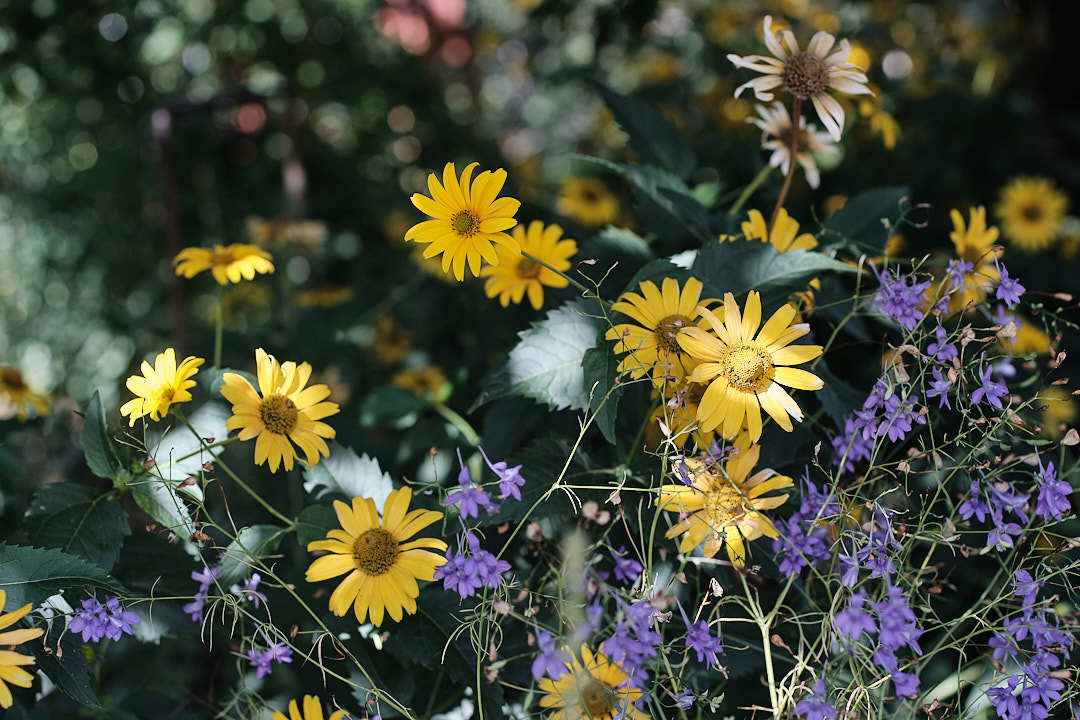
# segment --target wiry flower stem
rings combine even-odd
[[[789,165],[786,176],[768,225],[768,231],[770,235],[775,224],[778,214],[784,203],[792,182],[797,162],[798,143],[801,114],[801,99],[797,96],[793,99],[792,116],[792,134]]]
[[[214,342],[214,348],[213,365],[215,369],[221,369],[221,363],[223,331],[224,300],[222,287],[219,286],[217,291],[216,318]]]
[[[607,307],[612,304],[599,296],[595,291],[588,288],[583,284],[570,276],[566,273],[557,269],[548,263],[524,250],[521,250],[521,255],[537,263],[567,280],[570,284],[582,292],[585,297],[593,297],[603,305]]]

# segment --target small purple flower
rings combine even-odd
[[[876,425],[868,438],[863,432],[863,427],[856,419],[848,418],[845,422],[844,434],[833,438],[832,443],[835,451],[833,463],[838,466],[843,461],[845,471],[853,471],[856,463],[870,458],[874,445],[873,439],[877,430]]]
[[[1022,529],[1016,522],[1005,522],[1000,508],[994,507],[992,514],[992,518],[994,525],[988,534],[986,547],[996,548],[1000,553],[1015,546],[1014,538],[1019,537],[1022,533]]]
[[[284,643],[272,643],[264,650],[249,649],[245,656],[256,670],[256,677],[260,679],[271,673],[273,663],[282,664],[292,663],[292,650]]]
[[[982,498],[982,492],[980,483],[976,480],[972,480],[969,489],[969,496],[957,509],[958,513],[963,520],[967,520],[974,515],[981,522],[985,520],[990,511],[989,508]]]
[[[183,606],[183,611],[191,616],[193,622],[202,622],[204,619],[204,609],[208,596],[210,586],[218,576],[219,569],[217,567],[213,568],[204,567],[203,571],[192,571],[191,578],[199,582],[199,588],[192,602],[188,603]]]
[[[512,497],[516,500],[521,501],[520,488],[524,486],[527,481],[520,475],[521,465],[510,468],[505,460],[493,464],[481,447],[481,453],[487,465],[499,478],[499,487],[502,498],[506,499]]]
[[[458,552],[452,553],[449,547],[446,554],[447,562],[435,569],[433,580],[443,580],[444,589],[458,593],[462,599],[473,596],[479,588],[486,586],[497,589],[502,583],[501,574],[509,570],[511,566],[508,562],[499,559],[491,553],[480,548],[479,538],[471,532],[466,532],[458,540]],[[467,556],[464,551],[465,545],[470,550]]]
[[[615,564],[614,573],[616,579],[624,583],[635,583],[644,568],[637,560],[627,555],[625,547],[621,546],[611,554]]]
[[[538,629],[536,633],[537,644],[541,652],[534,660],[531,667],[531,672],[534,680],[538,681],[545,675],[556,681],[567,674],[567,665],[573,661],[570,655],[564,651],[556,649],[554,640],[550,633]]]
[[[848,608],[836,614],[833,619],[833,627],[842,635],[851,640],[858,640],[863,632],[870,634],[875,633],[876,625],[872,617],[862,610],[867,598],[864,592],[860,591],[853,594],[850,599]]]
[[[971,399],[973,403],[978,404],[985,398],[986,402],[999,410],[1003,408],[1001,398],[1008,394],[1008,389],[1005,384],[995,381],[991,379],[992,367],[987,367],[982,370],[980,377],[981,385],[972,394]]]
[[[687,631],[685,643],[688,651],[693,650],[696,654],[699,663],[704,663],[707,658],[710,664],[718,664],[718,654],[723,653],[723,648],[721,640],[710,632],[708,623],[703,620],[691,623],[680,602],[678,607]]]
[[[958,351],[954,343],[946,343],[948,334],[944,327],[939,325],[935,330],[936,342],[931,342],[927,347],[927,354],[931,355],[941,362],[945,363],[954,358],[958,357]]]
[[[950,280],[950,284],[949,289],[954,291],[964,289],[966,282],[964,276],[974,270],[974,264],[962,259],[957,259],[949,262],[946,272],[946,278]]]
[[[1071,506],[1069,498],[1073,491],[1071,484],[1065,480],[1056,480],[1056,472],[1053,462],[1049,462],[1045,468],[1041,468],[1038,478],[1039,484],[1035,513],[1048,522],[1052,519],[1059,520],[1069,513]]]
[[[1022,600],[1022,607],[1029,613],[1031,609],[1035,604],[1038,594],[1044,583],[1041,581],[1036,581],[1028,570],[1019,569],[1014,572],[1013,579],[1013,594]]]
[[[891,674],[897,696],[902,697],[913,698],[917,695],[919,684],[919,678],[913,673],[907,673],[896,671]]]
[[[96,643],[106,637],[117,642],[124,634],[133,635],[132,626],[140,621],[135,613],[124,609],[117,597],[111,596],[103,604],[93,597],[82,600],[81,607],[69,624],[69,629],[74,633],[81,633],[83,641]]]
[[[459,448],[457,452],[461,469],[458,477],[459,489],[449,494],[443,502],[444,507],[458,505],[461,518],[479,517],[479,512],[482,507],[489,515],[496,513],[499,507],[492,502],[489,494],[480,487],[473,485],[468,468],[464,465]]]
[[[934,367],[932,370],[933,380],[926,394],[928,398],[940,397],[939,408],[951,408],[948,397],[948,392],[952,385],[952,382],[946,378],[943,378],[938,368]]]
[[[692,708],[696,698],[694,694],[688,689],[684,689],[676,698],[676,703],[679,708],[683,710],[687,710]]]
[[[1008,678],[1005,686],[992,688],[986,693],[993,703],[999,718],[1011,719],[1020,717],[1020,706],[1018,700],[1013,694],[1022,676],[1014,675]]]
[[[1000,274],[1000,281],[995,295],[997,299],[1003,301],[1011,308],[1020,302],[1020,296],[1025,292],[1025,288],[1014,278],[1010,277],[1005,266],[995,261]]]
[[[241,587],[241,596],[251,600],[255,608],[258,609],[261,603],[266,603],[267,599],[266,595],[258,591],[257,589],[261,581],[261,575],[256,572],[251,575],[248,579],[244,581]]]
[[[834,706],[826,701],[826,691],[823,679],[818,679],[812,689],[812,693],[797,703],[794,709],[796,714],[804,716],[806,720],[836,720],[837,712]]]
[[[657,656],[657,648],[663,637],[653,628],[654,612],[647,598],[636,603],[623,606],[622,617],[616,626],[614,634],[602,643],[603,652],[615,662],[620,664],[630,677],[631,684],[636,687],[642,687],[648,679],[648,675],[643,666],[647,660]]]
[[[873,269],[881,285],[873,300],[874,309],[887,316],[906,330],[914,330],[922,319],[923,314],[920,308],[924,300],[925,291],[931,286],[931,281],[918,282],[915,277],[902,276],[898,273],[891,274]]]
[[[887,599],[874,605],[879,627],[878,640],[887,650],[894,651],[906,645],[917,655],[921,655],[921,649],[918,643],[923,631],[917,624],[915,614],[908,605],[901,588],[890,584],[887,589]],[[895,671],[896,667],[894,663],[888,670]]]

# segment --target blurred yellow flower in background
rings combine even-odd
[[[180,251],[173,261],[176,274],[189,279],[206,270],[210,270],[218,284],[238,283],[243,279],[252,280],[257,273],[265,274],[274,272],[271,254],[254,245],[244,244],[234,244],[226,246],[215,244],[213,248],[189,247]]]
[[[1035,252],[1045,249],[1053,244],[1062,225],[1068,203],[1067,198],[1049,179],[1042,177],[1018,177],[1009,182],[1001,191],[996,213],[1001,222],[1004,235],[1013,244],[1024,252]]]
[[[999,341],[1005,353],[1012,355],[1025,355],[1033,353],[1040,355],[1048,353],[1050,349],[1050,337],[1040,328],[1035,325],[1031,320],[1016,318],[1019,325],[1013,338],[1003,338]]]
[[[577,242],[569,239],[561,239],[563,230],[559,225],[554,224],[546,226],[539,220],[533,220],[526,229],[519,225],[514,228],[514,237],[522,250],[518,252],[502,247],[495,248],[499,258],[499,264],[486,266],[481,269],[480,276],[486,278],[485,293],[490,298],[498,297],[500,304],[506,308],[511,301],[518,305],[526,294],[530,303],[537,311],[543,306],[543,286],[562,288],[568,285],[567,279],[523,254],[528,253],[558,270],[565,272],[571,268],[570,258],[577,252]]]
[[[452,272],[458,281],[464,280],[466,264],[473,275],[479,275],[482,260],[496,265],[500,261],[494,249],[497,244],[516,250],[518,244],[505,231],[518,224],[514,217],[520,205],[519,201],[510,197],[498,197],[507,177],[506,170],[483,171],[473,179],[472,174],[479,164],[474,162],[466,166],[459,179],[453,162],[444,167],[442,185],[434,173],[428,176],[429,197],[419,193],[412,194],[411,202],[431,219],[412,226],[405,234],[405,240],[427,245],[423,252],[424,259],[442,254],[442,269],[444,273]]]
[[[619,210],[618,201],[601,180],[594,178],[572,177],[564,180],[556,208],[559,213],[575,220],[581,224],[590,227],[607,225],[615,221]]]
[[[1073,395],[1060,386],[1049,386],[1042,389],[1039,393],[1039,398],[1043,403],[1045,407],[1041,412],[1042,435],[1051,439],[1058,439],[1064,435],[1068,424],[1073,423],[1076,419],[1080,410]]]
[[[191,400],[190,388],[195,387],[196,381],[192,379],[206,360],[196,357],[187,357],[177,366],[174,348],[169,348],[157,355],[153,366],[144,360],[141,366],[142,375],[133,375],[126,380],[126,387],[137,396],[123,405],[120,409],[121,416],[129,416],[129,426],[133,426],[138,418],[147,416],[154,421],[162,419],[168,412],[171,405]]]
[[[770,233],[762,213],[755,209],[748,211],[748,221],[741,222],[741,230],[747,240],[758,240],[772,244],[781,253],[793,250],[810,250],[818,246],[815,236],[810,233],[798,234],[799,228],[799,223],[788,215],[786,209],[780,208],[774,225]]]
[[[353,287],[333,285],[322,285],[320,286],[299,291],[296,296],[296,305],[301,308],[329,308],[339,306],[348,302],[356,295]]]
[[[326,225],[322,222],[309,220],[291,220],[287,218],[278,218],[270,221],[260,217],[249,217],[246,222],[246,233],[249,241],[260,246],[281,249],[290,247],[313,252],[319,250],[324,246],[328,233]]]
[[[26,628],[11,630],[4,630],[24,617],[31,611],[33,604],[29,603],[14,611],[3,613],[7,598],[6,592],[0,589],[0,645],[12,648],[8,650],[0,650],[0,708],[9,709],[13,704],[13,697],[7,683],[24,688],[31,687],[34,676],[19,666],[36,664],[34,657],[15,652],[13,647],[44,635],[44,630],[40,628]]]
[[[323,706],[319,697],[306,694],[302,699],[302,709],[295,699],[289,702],[289,717],[278,711],[273,712],[271,720],[324,720]],[[328,720],[343,720],[346,715],[345,710],[337,710],[330,715]]]
[[[40,416],[45,416],[50,413],[50,395],[33,392],[25,381],[21,372],[17,369],[0,365],[0,405],[9,405],[18,419],[25,420],[32,408]]]
[[[581,660],[571,656],[571,660],[565,664],[568,672],[556,680],[544,676],[537,684],[538,691],[546,694],[540,698],[539,705],[543,708],[559,708],[549,716],[549,720],[648,720],[649,716],[634,706],[643,693],[628,683],[629,677],[620,664],[611,660],[599,650],[594,654],[583,643],[580,649]]]
[[[447,378],[440,368],[433,366],[421,366],[423,367],[406,368],[395,374],[390,381],[393,386],[412,391],[418,398],[434,401],[441,401],[448,386]]]
[[[379,361],[385,364],[396,364],[404,358],[410,347],[412,338],[412,334],[399,325],[392,314],[386,312],[378,316],[375,323],[375,332],[372,346],[374,354]]]

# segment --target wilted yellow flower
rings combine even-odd
[[[239,430],[240,441],[256,440],[254,460],[258,466],[268,461],[271,472],[276,472],[281,463],[289,471],[298,457],[294,444],[304,451],[307,465],[311,467],[319,462],[320,455],[329,457],[329,449],[324,439],[336,437],[334,429],[320,420],[339,412],[339,406],[332,402],[324,402],[331,392],[326,385],[306,386],[312,372],[311,364],[290,362],[279,364],[275,358],[260,348],[256,350],[258,392],[245,377],[236,373],[224,373],[221,393],[232,405],[233,414],[226,423],[229,430]]]
[[[1049,179],[1041,177],[1018,177],[1009,182],[1002,190],[996,212],[1001,222],[1004,236],[1024,252],[1037,252],[1052,245],[1062,225],[1068,203],[1067,198]]]
[[[177,366],[174,348],[168,348],[163,352],[157,355],[153,366],[144,360],[141,366],[142,375],[133,375],[126,380],[126,387],[137,396],[123,405],[120,409],[121,416],[130,416],[128,425],[133,426],[137,418],[149,416],[151,420],[158,421],[166,415],[171,405],[191,400],[190,389],[196,385],[196,381],[192,379],[206,360],[196,357],[187,357]]]
[[[1066,390],[1059,386],[1049,386],[1042,389],[1039,393],[1039,399],[1045,407],[1041,413],[1042,434],[1051,439],[1057,439],[1063,436],[1067,425],[1075,421],[1080,410],[1073,395]]]
[[[417,192],[410,198],[413,204],[432,219],[413,225],[406,234],[404,239],[427,245],[423,252],[425,259],[442,254],[442,269],[445,274],[451,271],[459,282],[464,279],[466,263],[473,275],[479,275],[482,259],[494,265],[500,262],[494,248],[497,244],[517,250],[517,243],[505,231],[518,224],[514,217],[520,205],[519,201],[510,197],[498,197],[507,177],[505,170],[483,171],[475,179],[471,179],[478,162],[467,165],[459,180],[453,162],[445,165],[442,185],[434,173],[428,176],[429,197]]]
[[[447,378],[440,368],[433,366],[421,366],[423,367],[406,368],[395,374],[390,381],[393,386],[412,391],[418,398],[436,401],[441,401],[447,386]]]
[[[606,225],[614,222],[618,215],[618,201],[601,180],[594,178],[584,178],[572,177],[565,180],[556,207],[558,212],[577,221],[583,225],[592,227]]]
[[[44,630],[40,628],[28,628],[3,631],[30,613],[33,606],[31,602],[18,609],[7,613],[2,613],[7,599],[5,590],[0,590],[0,645],[12,648],[8,650],[0,650],[0,708],[9,709],[13,704],[13,696],[7,684],[25,688],[31,687],[34,677],[20,666],[36,664],[33,656],[22,654],[14,651],[13,647],[44,635]]]
[[[433,581],[435,569],[446,562],[446,557],[429,550],[445,551],[448,545],[441,539],[424,537],[409,541],[417,533],[443,518],[443,512],[423,509],[408,510],[413,492],[407,487],[391,491],[384,502],[381,520],[373,498],[353,497],[351,506],[336,499],[333,504],[341,529],[330,529],[325,539],[308,543],[308,551],[326,551],[330,553],[315,559],[306,572],[305,581],[312,583],[346,575],[329,598],[329,610],[341,618],[352,608],[358,622],[364,623],[370,615],[370,622],[377,627],[381,626],[385,614],[399,623],[404,613],[415,614],[417,610],[416,600],[420,591],[416,580]]]
[[[324,720],[323,707],[321,701],[317,696],[305,695],[302,700],[302,709],[294,699],[289,702],[289,717],[278,711],[273,712],[271,720]],[[345,710],[337,710],[330,715],[328,720],[343,720],[346,715]]]
[[[236,244],[225,246],[217,244],[213,248],[189,247],[180,251],[173,261],[177,275],[190,278],[203,271],[210,270],[218,284],[238,283],[243,279],[252,280],[257,273],[264,274],[275,272],[269,253],[254,245]]]
[[[739,452],[721,468],[720,463],[707,456],[673,460],[674,473],[682,482],[663,485],[658,503],[661,510],[689,515],[666,531],[666,537],[673,538],[683,533],[679,551],[686,554],[702,543],[705,557],[714,557],[723,546],[731,562],[738,567],[745,565],[747,555],[744,541],[749,542],[764,536],[775,538],[779,535],[770,520],[760,511],[775,509],[786,501],[788,494],[765,496],[767,492],[792,487],[791,477],[779,475],[769,468],[750,475],[760,456],[760,446],[755,444]]]
[[[500,263],[482,268],[479,276],[487,278],[484,291],[489,298],[498,297],[500,304],[506,308],[511,301],[518,305],[526,294],[533,308],[539,310],[543,304],[543,286],[562,288],[568,285],[567,279],[530,258],[523,256],[523,251],[561,271],[569,270],[571,266],[570,258],[577,252],[577,243],[573,240],[561,238],[563,230],[559,225],[554,224],[546,226],[539,220],[533,220],[526,229],[519,225],[514,228],[514,237],[522,250],[518,252],[502,247],[496,248]]]
[[[628,683],[629,677],[620,664],[611,660],[600,651],[593,653],[583,643],[580,649],[581,661],[574,657],[566,665],[567,673],[557,680],[545,677],[538,681],[537,689],[544,694],[538,704],[543,708],[557,708],[556,712],[549,716],[549,720],[648,720],[649,716],[635,706],[643,692]]]
[[[18,419],[23,420],[27,418],[31,409],[35,410],[38,416],[45,416],[49,414],[50,408],[50,395],[33,392],[26,383],[20,371],[11,367],[0,366],[0,401],[13,407]]]

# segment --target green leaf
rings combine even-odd
[[[171,483],[152,477],[147,477],[132,485],[132,495],[137,504],[162,526],[170,530],[185,541],[195,530],[189,511]]]
[[[118,595],[126,594],[125,589],[104,570],[81,558],[56,549],[11,545],[0,543],[0,589],[5,590],[10,607],[19,607],[27,603],[37,606],[50,596],[62,590],[89,587],[100,587]]]
[[[381,469],[378,460],[367,455],[359,456],[350,448],[331,442],[329,457],[304,471],[304,490],[318,499],[330,493],[340,494],[350,499],[357,496],[372,498],[380,509],[393,488],[391,476]]]
[[[111,570],[116,561],[125,537],[131,534],[126,514],[120,504],[88,487],[71,483],[53,483],[42,488],[33,496],[26,514],[26,528],[29,539],[33,544],[45,547],[55,547],[82,557],[106,570]]]
[[[83,706],[101,707],[94,693],[84,654],[82,650],[82,643],[77,634],[64,632],[65,626],[63,621],[58,619],[53,621],[42,641],[31,643],[29,647],[36,660],[36,667],[40,670],[58,687],[73,700]]]
[[[765,317],[783,303],[791,293],[803,290],[810,279],[831,272],[855,273],[856,268],[816,251],[795,250],[780,254],[772,244],[753,241],[731,241],[722,243],[710,243],[698,253],[690,273],[704,283],[703,296],[721,298],[725,292],[732,292],[738,300],[750,290],[757,290],[762,294]]]
[[[872,189],[860,193],[849,199],[842,208],[827,219],[823,226],[826,236],[833,235],[839,236],[842,241],[858,251],[873,255],[881,255],[889,238],[895,231],[896,224],[908,205],[904,200],[908,194],[908,188],[903,186],[892,186]]]
[[[835,376],[824,362],[819,362],[815,367],[807,369],[820,377],[824,383],[822,389],[814,395],[820,400],[826,412],[835,423],[839,429],[843,430],[845,421],[853,411],[861,407],[866,397],[866,393],[862,392]]]
[[[696,164],[690,140],[685,137],[654,107],[634,97],[623,95],[601,85],[599,91],[621,129],[628,134],[630,147],[647,163],[660,167],[680,177],[685,177],[694,170]]]
[[[256,559],[262,559],[274,552],[287,532],[285,528],[272,525],[262,524],[242,528],[233,541],[227,547],[222,556],[218,578],[223,587],[227,587],[244,579],[251,573],[251,564]]]
[[[232,412],[226,405],[215,402],[207,402],[192,413],[187,420],[198,434],[179,421],[163,433],[154,432],[148,435],[147,444],[151,457],[155,460],[154,475],[166,480],[196,500],[202,500],[202,490],[198,484],[179,486],[187,477],[198,477],[205,462],[211,462],[224,451],[224,446],[214,447],[207,451],[206,446],[223,440],[228,436],[227,421]]]
[[[422,406],[421,401],[409,390],[387,385],[373,389],[365,399],[360,411],[360,421],[363,426],[385,426],[397,429],[406,429],[414,425],[419,417]]]
[[[328,530],[339,527],[336,514],[331,507],[323,505],[312,505],[303,509],[297,518],[296,532],[298,545],[305,548],[312,541],[325,539]]]
[[[95,391],[88,404],[81,436],[81,443],[88,466],[93,474],[100,478],[112,479],[117,471],[117,464],[111,448],[109,434],[100,398],[100,393]]]
[[[525,396],[543,403],[556,410],[566,409],[583,410],[589,407],[582,372],[582,361],[587,350],[595,346],[599,325],[599,319],[586,315],[588,304],[579,300],[549,311],[544,319],[519,333],[520,341],[510,352],[504,365],[494,373],[470,411],[491,400],[513,394]]]
[[[582,363],[586,392],[591,393],[589,410],[596,413],[594,423],[609,443],[615,444],[615,426],[618,404],[624,389],[616,384],[618,362],[609,344],[600,339],[597,347],[592,348],[585,353]]]

